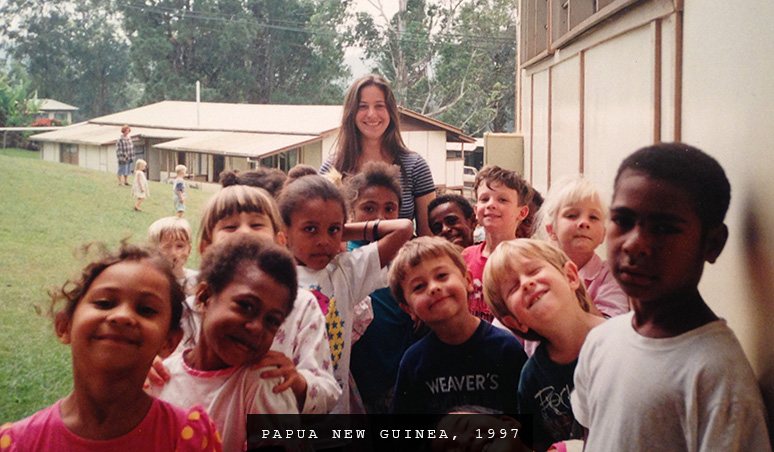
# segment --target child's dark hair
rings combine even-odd
[[[313,167],[309,165],[303,164],[298,164],[289,170],[287,177],[287,183],[289,183],[296,179],[297,179],[306,175],[314,175],[318,174],[317,170]]]
[[[84,255],[88,255],[91,251],[96,248],[98,256],[83,269],[78,277],[71,278],[62,287],[48,292],[51,300],[49,313],[55,320],[59,313],[65,315],[67,319],[71,319],[78,303],[82,300],[93,282],[104,270],[113,265],[122,262],[146,262],[162,272],[169,282],[171,307],[171,314],[169,333],[175,332],[181,329],[180,320],[182,315],[185,296],[183,289],[174,277],[172,264],[156,250],[147,246],[139,246],[130,244],[123,240],[118,251],[110,253],[104,244],[98,242],[94,242],[83,245],[81,249]],[[60,310],[56,307],[60,302],[64,302],[64,306]]]
[[[615,178],[615,189],[623,172],[628,169],[642,173],[654,179],[666,181],[683,189],[690,198],[704,230],[722,224],[730,203],[731,190],[730,184],[722,167],[714,158],[696,148],[683,143],[661,143],[640,149],[629,156],[621,163]]]
[[[288,289],[289,296],[286,305],[286,315],[290,312],[297,294],[297,277],[295,265],[291,254],[286,249],[274,244],[264,242],[252,236],[243,234],[238,234],[209,247],[203,256],[199,277],[199,282],[206,282],[214,294],[222,292],[227,285],[232,282],[234,277],[242,266],[253,265],[272,278],[278,283]]]
[[[519,197],[520,206],[528,205],[532,199],[533,193],[532,189],[529,183],[525,181],[521,175],[515,171],[507,170],[495,165],[487,165],[480,170],[476,176],[474,183],[474,192],[477,193],[478,187],[484,184],[491,189],[493,183],[500,184],[516,191]]]
[[[219,181],[224,188],[233,185],[244,185],[259,188],[263,188],[276,198],[281,190],[288,176],[282,171],[276,168],[270,168],[260,167],[252,170],[239,172],[227,170],[220,173]]]
[[[341,193],[337,187],[329,180],[322,176],[316,175],[305,175],[289,183],[283,190],[279,197],[280,213],[283,220],[286,226],[291,226],[291,215],[301,209],[308,200],[321,199],[324,201],[333,201],[340,205],[345,221],[347,217],[347,210]]]
[[[431,201],[428,206],[428,219],[432,211],[437,207],[443,204],[450,203],[454,203],[458,205],[464,215],[465,219],[469,219],[473,218],[475,212],[469,201],[463,196],[456,194],[444,194]]]
[[[351,211],[355,203],[360,196],[362,191],[370,187],[375,186],[383,187],[393,192],[397,196],[399,207],[401,199],[400,170],[398,166],[388,164],[384,162],[368,162],[363,167],[361,172],[345,179],[342,194]]]

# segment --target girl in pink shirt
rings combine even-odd
[[[150,250],[124,244],[117,253],[104,255],[88,265],[77,279],[71,280],[53,294],[51,311],[54,315],[56,332],[61,343],[71,346],[74,388],[70,394],[53,405],[23,420],[0,427],[0,451],[46,451],[57,450],[80,451],[148,450],[163,451],[222,451],[220,440],[214,424],[200,406],[184,410],[149,396],[143,390],[144,380],[156,355],[168,353],[174,349],[181,336],[180,321],[184,296],[166,259]],[[65,305],[54,314],[60,300]]]

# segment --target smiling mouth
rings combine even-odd
[[[548,290],[541,290],[536,293],[531,297],[527,300],[528,309],[529,308],[533,307],[542,297],[542,296],[546,294]]]
[[[239,348],[248,353],[253,353],[256,351],[254,347],[243,340],[237,337],[229,335],[228,338],[230,340]]]
[[[633,285],[649,285],[655,278],[655,277],[625,269],[618,269],[616,273],[617,273],[619,281],[624,284]]]
[[[140,341],[120,335],[116,334],[102,334],[94,336],[94,339],[100,341],[104,341],[135,346],[140,346]]]

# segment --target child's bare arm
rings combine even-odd
[[[380,265],[383,267],[389,263],[394,257],[398,251],[414,234],[414,225],[412,221],[407,219],[396,219],[394,220],[380,220],[352,223],[346,224],[344,228],[343,241],[355,240],[378,241],[378,247],[380,259]]]

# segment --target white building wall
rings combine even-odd
[[[41,157],[44,160],[54,162],[59,162],[59,143],[46,142],[42,142]]]
[[[638,7],[599,25],[543,61],[522,70],[522,122],[519,127],[525,135],[525,174],[541,192],[557,177],[583,172],[601,188],[605,197],[610,200],[615,172],[622,159],[638,148],[659,141],[680,140],[704,150],[718,159],[725,169],[732,184],[732,200],[727,220],[731,239],[716,264],[706,266],[700,289],[711,308],[727,321],[738,336],[759,377],[771,410],[774,411],[774,299],[774,209],[774,128],[771,124],[774,113],[774,28],[770,24],[774,9],[772,0],[751,0],[736,5],[723,0],[687,0],[675,3],[653,0],[641,2]],[[576,87],[584,93],[578,117],[574,117]],[[683,12],[673,12],[670,8],[683,3]],[[577,147],[573,142],[573,134],[580,133]]]
[[[446,131],[413,131],[411,132],[402,132],[402,137],[407,147],[411,150],[421,155],[427,162],[430,168],[435,185],[439,186],[443,186],[447,185],[446,178]]]

